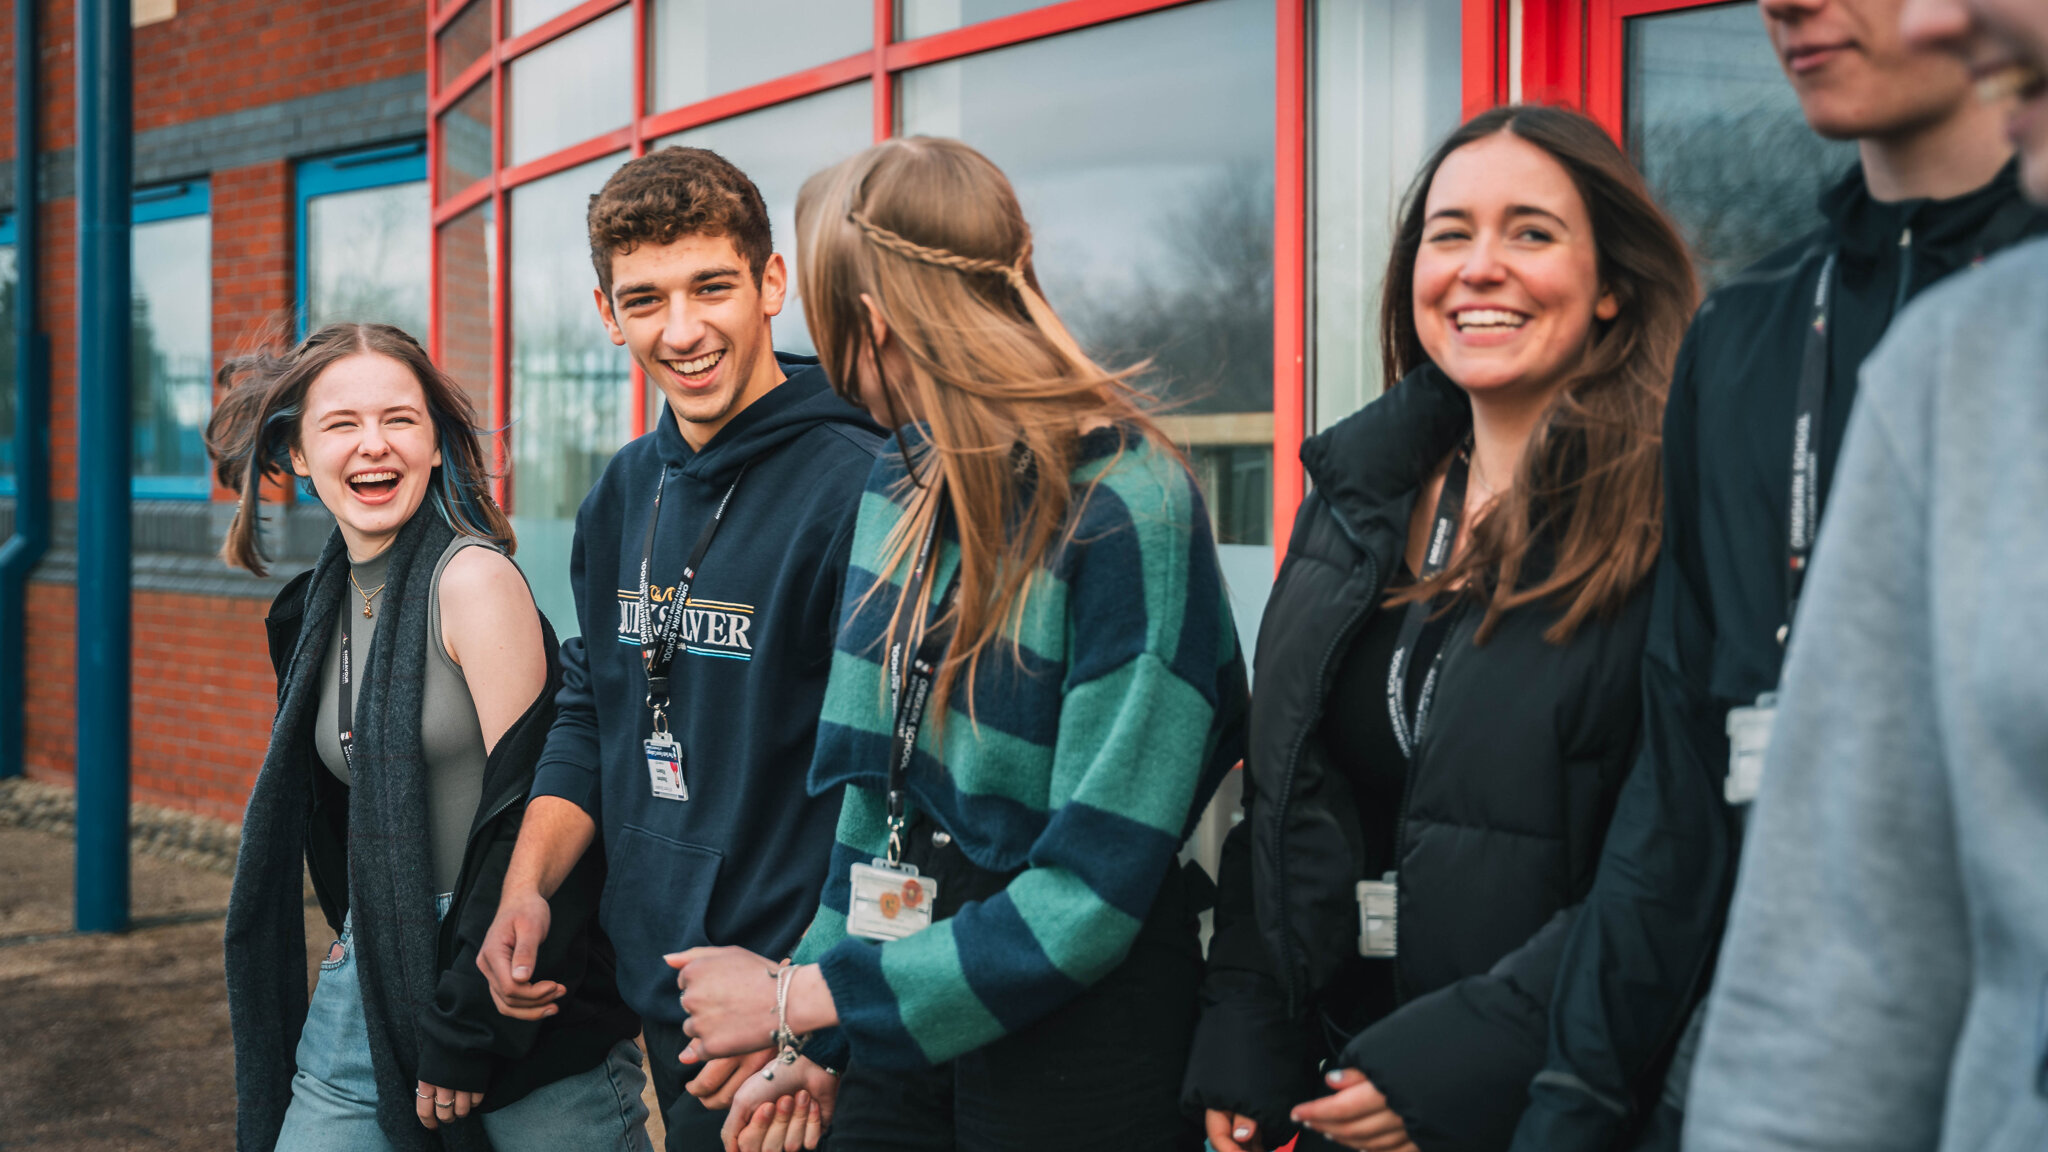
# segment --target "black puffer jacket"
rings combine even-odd
[[[1590,619],[1561,647],[1542,638],[1559,613],[1545,605],[1510,612],[1483,648],[1473,644],[1481,610],[1456,609],[1393,847],[1400,883],[1396,1008],[1348,1039],[1331,1066],[1357,1067],[1383,1090],[1423,1152],[1502,1148],[1509,1140],[1545,1051],[1546,1011],[1564,929],[1589,886],[1614,798],[1637,739],[1639,661],[1647,614],[1646,589],[1611,617]],[[1240,1111],[1259,1119],[1268,1148],[1283,1142],[1288,1108],[1323,1093],[1313,1063],[1332,1049],[1309,1024],[1339,968],[1357,954],[1356,881],[1362,878],[1366,847],[1350,783],[1322,746],[1321,721],[1326,707],[1382,705],[1328,700],[1335,667],[1379,604],[1406,545],[1411,512],[1423,481],[1468,433],[1471,410],[1462,392],[1427,366],[1369,407],[1304,445],[1301,456],[1316,489],[1302,507],[1261,627],[1246,783],[1246,816],[1226,845],[1203,1014],[1187,1079],[1186,1104]]]

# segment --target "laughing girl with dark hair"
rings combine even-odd
[[[242,495],[223,553],[228,562],[263,573],[258,521],[263,483],[298,476],[338,522],[315,567],[285,584],[265,621],[280,693],[268,751],[249,801],[226,929],[227,980],[236,1054],[239,1149],[647,1149],[635,1018],[616,995],[610,944],[584,924],[557,923],[539,966],[571,990],[544,1022],[500,1016],[475,961],[522,818],[534,766],[554,712],[556,639],[511,558],[513,529],[491,497],[474,418],[462,393],[409,335],[386,325],[332,324],[288,351],[230,360],[219,373],[226,392],[207,432],[219,482]],[[303,868],[336,935],[309,1001],[304,981]],[[600,878],[594,865],[571,877],[594,908]]]

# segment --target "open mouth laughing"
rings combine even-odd
[[[661,361],[669,370],[689,383],[700,383],[723,359],[726,353],[726,349],[721,349],[687,360],[665,359]]]
[[[400,476],[395,470],[383,469],[361,472],[349,477],[347,482],[352,492],[370,502],[378,502],[388,497],[397,489]]]
[[[1510,310],[1497,308],[1466,308],[1454,311],[1450,319],[1460,333],[1479,335],[1490,334],[1505,334],[1518,330],[1528,322],[1529,318],[1526,314]]]

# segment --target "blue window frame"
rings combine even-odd
[[[14,297],[18,289],[15,258],[16,218],[13,212],[0,213],[0,496],[13,496],[16,491],[14,440],[16,424],[16,350]]]
[[[296,170],[296,319],[301,337],[313,326],[339,320],[383,322],[398,325],[424,343],[427,335],[428,247],[432,239],[424,140],[417,140],[299,162]]]
[[[132,496],[144,499],[206,499],[212,487],[202,438],[212,405],[212,292],[210,186],[203,178],[135,191],[132,210],[132,329],[133,465]]]

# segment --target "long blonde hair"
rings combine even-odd
[[[1178,454],[1144,413],[1142,397],[1128,383],[1132,370],[1108,371],[1089,359],[1041,296],[1031,259],[1031,235],[1010,182],[987,157],[955,139],[892,138],[809,178],[797,200],[798,266],[808,326],[827,374],[851,401],[861,364],[882,372],[863,296],[869,300],[909,363],[908,379],[884,380],[883,391],[892,407],[904,396],[924,423],[924,438],[904,444],[914,494],[888,537],[879,577],[903,576],[886,638],[912,647],[921,639],[925,617],[910,575],[919,545],[941,512],[941,492],[960,537],[959,595],[948,613],[954,632],[933,689],[943,702],[964,671],[970,696],[979,661],[1022,614],[1041,564],[1068,531],[1081,426],[1100,419],[1136,429],[1166,452]]]

